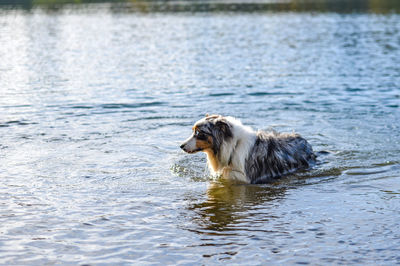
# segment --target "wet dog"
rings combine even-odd
[[[300,169],[304,169],[308,168],[315,163],[316,157],[310,144],[298,134],[292,133],[280,133],[273,131],[269,132],[261,131],[255,132],[249,127],[245,126],[238,120],[232,117],[224,117],[220,115],[207,116],[196,122],[193,128],[193,134],[180,146],[186,153],[194,153],[200,151],[206,152],[209,167],[212,172],[235,182],[256,184],[269,182],[284,175],[288,174]]]

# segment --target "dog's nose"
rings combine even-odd
[[[181,147],[179,148],[184,149],[184,146],[186,145],[183,144],[179,146]]]

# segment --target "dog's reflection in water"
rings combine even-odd
[[[216,182],[211,182],[207,190],[207,199],[200,203],[191,203],[188,208],[197,214],[192,216],[194,222],[203,229],[220,231],[231,230],[234,226],[246,221],[253,212],[265,212],[262,218],[267,220],[273,218],[268,214],[268,210],[273,208],[277,201],[285,195],[286,188],[277,186],[267,185],[238,185],[223,180]]]

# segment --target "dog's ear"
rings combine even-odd
[[[232,134],[231,127],[227,122],[221,119],[220,119],[216,121],[215,125],[219,130],[219,131],[223,133],[224,137],[228,138],[233,136]]]
[[[216,114],[211,115],[207,114],[206,115],[205,119],[208,120],[213,120],[213,121],[218,118],[222,116],[218,115],[214,115]]]

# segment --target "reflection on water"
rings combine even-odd
[[[207,198],[204,202],[189,204],[188,209],[196,214],[192,215],[193,220],[200,228],[213,231],[233,230],[232,226],[245,222],[254,207],[262,206],[263,203],[278,200],[284,195],[286,188],[284,187],[274,186],[236,185],[221,181],[210,183],[207,189]],[[266,216],[264,221],[268,221],[268,216]]]

